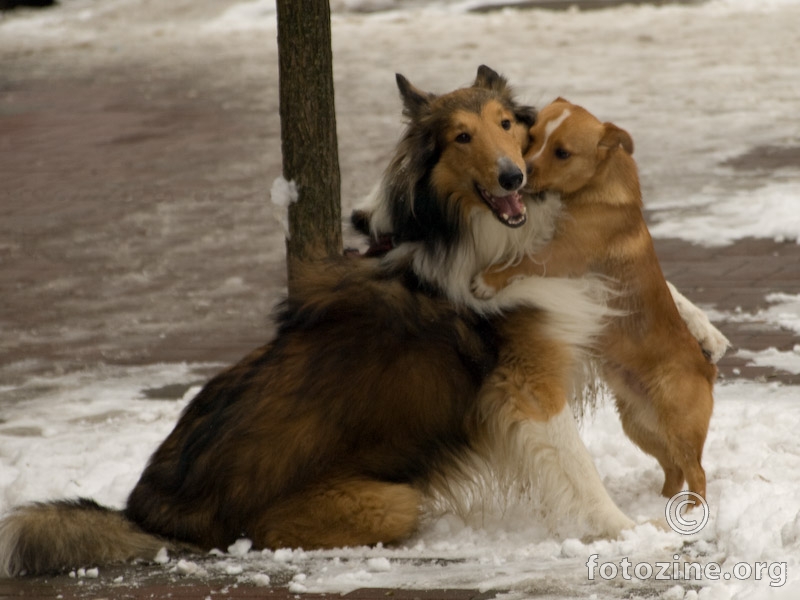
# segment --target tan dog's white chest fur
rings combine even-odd
[[[625,432],[635,443],[658,460],[666,474],[662,494],[669,497],[680,491],[686,479],[690,490],[705,496],[706,482],[701,457],[713,406],[712,389],[717,370],[706,358],[681,317],[663,275],[642,212],[641,194],[630,134],[610,123],[602,123],[582,108],[560,98],[540,112],[537,122],[531,129],[531,146],[526,155],[531,190],[560,194],[564,212],[552,242],[537,253],[516,264],[491,267],[477,277],[473,289],[484,297],[505,286],[511,279],[529,275],[578,277],[590,273],[606,276],[617,283],[619,294],[611,303],[623,316],[615,317],[607,327],[599,348],[605,378],[614,392]],[[520,338],[513,348],[525,353],[525,340]]]

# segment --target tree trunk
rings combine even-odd
[[[288,214],[289,230],[287,237],[287,265],[290,296],[292,291],[294,265],[300,261],[314,260],[342,253],[340,186],[332,65],[330,9],[328,0],[277,0],[281,134],[284,179],[296,182],[299,199],[290,205]]]

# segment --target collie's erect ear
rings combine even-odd
[[[502,76],[486,65],[481,65],[478,69],[476,78],[473,87],[477,87],[487,89],[502,94],[507,91],[508,87],[507,80]]]
[[[631,136],[624,130],[608,122],[603,124],[604,129],[604,133],[598,145],[598,151],[606,152],[615,148],[621,145],[628,154],[632,156],[634,149],[634,145]]]
[[[524,124],[528,127],[531,127],[535,124],[538,112],[536,108],[531,106],[517,106],[514,110],[514,114],[517,121]]]
[[[404,106],[404,114],[413,119],[419,117],[429,106],[430,102],[436,95],[427,93],[417,88],[412,84],[402,75],[397,72],[396,77],[397,84]]]

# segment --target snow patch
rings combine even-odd
[[[782,327],[793,330],[800,335],[800,294],[773,293],[766,296],[766,300],[774,305],[759,314],[770,322]]]
[[[791,351],[782,351],[772,347],[759,351],[752,351],[744,349],[740,349],[735,355],[739,357],[749,359],[748,365],[752,366],[767,367],[771,367],[794,374],[800,374],[800,344],[794,346]]]
[[[800,234],[800,211],[796,208],[800,202],[800,183],[794,182],[770,183],[760,189],[734,192],[727,190],[701,192],[681,203],[669,203],[669,209],[660,214],[658,202],[648,202],[648,207],[655,210],[653,215],[655,222],[649,229],[654,237],[677,238],[706,246],[724,246],[746,237],[766,238],[781,242],[788,240],[797,241]]]
[[[297,201],[299,197],[298,189],[294,181],[288,181],[279,175],[274,181],[271,188],[271,201],[273,208],[273,215],[284,233],[286,239],[290,239],[290,234],[288,218],[288,207]]]
[[[271,579],[269,575],[262,573],[253,573],[248,576],[249,580],[255,585],[261,587],[269,587]]]
[[[241,557],[246,556],[252,547],[252,540],[245,538],[241,538],[227,548],[229,554],[233,556]]]
[[[288,586],[289,591],[295,593],[303,593],[309,590],[305,584],[308,576],[304,573],[296,573],[293,577]]]
[[[227,9],[216,19],[206,24],[205,29],[210,32],[230,32],[256,30],[264,29],[270,26],[276,27],[276,5],[274,0],[251,0],[234,4]]]
[[[172,570],[174,572],[180,575],[203,577],[207,577],[208,573],[203,567],[192,561],[184,559],[180,559],[177,564]]]
[[[618,597],[613,583],[597,582],[587,589],[585,562],[595,552],[602,562],[627,557],[634,563],[670,559],[677,552],[702,562],[717,561],[725,570],[742,561],[800,562],[800,445],[796,433],[800,426],[800,408],[795,387],[739,381],[717,385],[715,409],[704,456],[711,518],[705,529],[691,540],[652,525],[663,515],[665,500],[659,496],[662,474],[655,460],[641,452],[625,437],[612,402],[606,399],[583,421],[581,434],[608,490],[623,510],[641,524],[618,540],[585,542],[576,539],[556,540],[542,526],[535,511],[523,497],[500,513],[487,512],[466,523],[452,514],[426,518],[416,536],[400,547],[361,547],[309,552],[298,549],[254,552],[248,539],[238,539],[216,563],[184,559],[171,563],[165,550],[158,554],[164,569],[182,576],[203,578],[213,574],[231,575],[265,586],[280,573],[291,573],[290,591],[344,593],[360,587],[394,587],[504,589],[519,597],[547,585],[564,597],[586,597],[590,591],[600,599]],[[102,369],[27,382],[16,389],[48,389],[43,398],[21,400],[2,409],[5,422],[0,430],[0,471],[3,475],[2,509],[7,509],[19,499],[37,500],[67,496],[77,486],[93,488],[92,495],[121,505],[153,450],[173,426],[186,401],[139,400],[142,388],[194,378],[192,367],[162,365],[157,368]],[[763,597],[774,589],[764,580],[747,582],[700,582],[703,597],[727,593],[738,600]],[[2,429],[23,425],[52,431],[32,445],[30,440],[3,434]],[[122,412],[112,422],[92,417],[105,414],[112,405]],[[154,419],[144,423],[136,417],[144,408],[153,412]],[[679,593],[666,586],[654,595]],[[104,456],[103,469],[97,471],[97,456]],[[769,498],[769,511],[763,510],[764,498]],[[107,472],[127,474],[120,480]],[[639,588],[656,591],[645,582]],[[793,578],[781,590],[790,590]],[[80,577],[91,577],[86,568]]]
[[[703,307],[704,311],[711,321],[717,322],[748,323],[756,324],[760,327],[777,329],[781,328],[788,329],[800,334],[800,294],[772,293],[765,296],[765,300],[773,305],[765,309],[760,309],[755,312],[746,312],[738,308],[733,311],[722,311],[713,307]]]
[[[160,564],[163,565],[169,563],[169,556],[168,551],[166,547],[162,547],[155,556],[153,560],[156,564]]]
[[[375,558],[371,558],[366,561],[368,571],[373,572],[385,572],[390,571],[392,567],[390,562],[387,558],[383,557],[377,557]]]

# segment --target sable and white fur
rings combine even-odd
[[[594,298],[605,294],[602,286],[590,281],[543,281],[540,287],[523,282],[484,304],[468,298],[470,274],[506,253],[537,243],[540,232],[524,227],[527,210],[518,191],[526,179],[522,153],[533,112],[515,102],[503,78],[483,66],[473,86],[439,97],[423,94],[398,77],[410,125],[386,174],[392,225],[399,247],[382,260],[335,257],[319,263],[295,265],[292,293],[277,313],[273,339],[209,381],[187,406],[176,425],[152,456],[122,510],[103,507],[88,499],[48,501],[15,508],[0,521],[0,575],[39,574],[136,559],[152,560],[162,546],[174,552],[225,548],[243,535],[257,548],[301,547],[307,549],[403,542],[416,531],[424,508],[435,498],[451,498],[458,506],[467,487],[480,491],[482,481],[539,492],[556,530],[573,521],[581,535],[614,536],[632,524],[610,500],[579,438],[567,402],[576,350],[599,334],[608,309]],[[507,341],[520,329],[527,331],[529,354],[519,379],[507,367]]]

